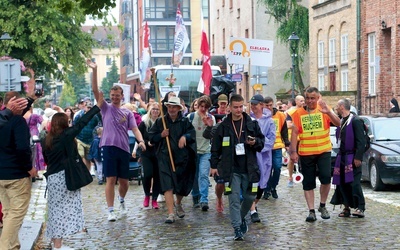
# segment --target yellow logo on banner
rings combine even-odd
[[[240,55],[244,57],[250,57],[250,51],[247,50],[247,47],[245,42],[240,40],[235,40],[230,43],[230,50],[233,56],[234,55],[240,56]],[[233,51],[234,47],[234,43],[235,45],[236,43],[240,43],[242,46],[242,50],[241,52],[235,51]]]
[[[324,130],[323,125],[323,114],[321,113],[318,113],[314,114],[303,115],[300,117],[301,121],[301,125],[304,133],[308,133],[313,132],[320,131]]]
[[[261,91],[262,89],[262,84],[255,84],[253,87],[253,89],[257,91]]]

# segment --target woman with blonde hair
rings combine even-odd
[[[198,109],[198,98],[194,99],[190,106],[189,111],[189,113],[196,112]]]
[[[160,181],[158,163],[155,145],[150,143],[149,138],[148,132],[157,119],[160,115],[160,107],[159,103],[154,103],[149,106],[148,112],[146,118],[142,121],[138,127],[143,136],[146,146],[146,151],[141,153],[140,158],[143,168],[143,186],[145,197],[143,203],[143,207],[149,207],[150,201],[150,190],[152,190],[152,199],[151,204],[154,209],[158,209],[159,207],[157,201],[158,196],[160,192]],[[131,156],[136,157],[136,146],[133,152]]]
[[[62,247],[62,239],[67,236],[80,232],[84,229],[83,209],[80,189],[73,191],[67,189],[65,178],[65,168],[63,163],[67,157],[73,155],[81,159],[77,150],[77,146],[75,138],[89,122],[100,110],[96,105],[91,110],[84,114],[75,125],[69,128],[68,120],[68,116],[62,112],[54,114],[51,120],[51,126],[46,136],[42,141],[43,154],[47,167],[47,171],[45,175],[47,179],[47,193],[48,197],[47,208],[47,213],[48,217],[46,227],[46,237],[51,239],[54,249],[72,249],[65,246]]]

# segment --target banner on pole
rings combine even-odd
[[[172,62],[173,67],[179,67],[182,60],[184,56],[184,54],[190,42],[184,23],[182,15],[180,9],[180,4],[178,4],[178,6],[176,16],[176,22],[174,40],[174,51],[173,55]]]
[[[264,40],[241,38],[231,37],[230,40],[228,56],[228,64],[248,64],[251,58],[251,65],[272,67],[273,47],[273,40]]]

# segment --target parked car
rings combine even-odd
[[[360,116],[364,121],[368,128],[368,133],[371,139],[371,147],[364,154],[362,164],[362,180],[369,181],[373,190],[377,191],[385,189],[385,185],[389,184],[393,185],[400,184],[400,116]]]

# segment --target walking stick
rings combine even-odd
[[[167,129],[163,111],[163,108],[160,95],[156,77],[155,72],[155,68],[151,68],[150,70],[151,70],[153,78],[153,81],[156,93],[156,98],[157,96],[160,107],[161,117],[163,125],[163,130]],[[175,168],[174,164],[173,157],[170,144],[169,137],[168,135],[167,137],[165,137],[169,154],[170,161],[171,163],[172,171],[175,172]]]

